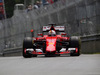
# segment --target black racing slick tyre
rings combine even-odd
[[[75,51],[71,51],[70,55],[73,56],[79,56],[80,54],[81,42],[80,38],[76,36],[72,36],[70,39],[69,44],[71,49],[72,48],[78,48],[78,53],[75,53]]]
[[[22,54],[24,58],[28,58],[32,57],[32,56],[32,54],[31,54],[27,52],[25,54],[25,49],[29,48],[33,48],[34,47],[33,44],[34,43],[31,37],[26,37],[23,42],[23,50]],[[38,56],[37,55],[33,55],[34,56]]]

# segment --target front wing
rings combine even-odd
[[[48,53],[45,52],[44,54],[43,51],[40,49],[35,49],[35,50],[31,48],[23,50],[26,52],[24,53],[29,52],[27,53],[32,54],[35,55],[33,54],[38,55],[44,55]],[[78,48],[68,48],[68,50],[65,49],[67,48],[63,48],[59,51],[61,52],[57,52],[56,50],[55,54],[69,54],[73,51],[76,53],[78,53]],[[52,52],[51,51],[51,53],[52,53]]]

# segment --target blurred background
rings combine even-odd
[[[65,33],[66,31],[68,37],[69,36],[78,36],[82,38],[82,53],[93,53],[100,52],[100,46],[99,48],[100,40],[99,42],[100,38],[100,0],[0,0],[0,9],[1,13],[0,14],[1,18],[0,23],[0,52],[1,54],[5,52],[3,51],[12,50],[21,49],[23,40],[26,37],[31,36],[30,30],[33,29],[34,29],[34,36],[37,37],[37,33],[41,33],[42,31],[42,26],[47,25],[49,24],[47,23],[55,23],[58,25],[62,25],[66,27]]]

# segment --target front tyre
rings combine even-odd
[[[30,53],[25,51],[25,49],[32,48],[33,48],[33,44],[34,42],[31,37],[26,37],[23,42],[23,49],[22,54],[24,58],[28,58],[32,57],[32,53],[31,55]],[[33,55],[35,57],[38,55]]]
[[[69,45],[70,43],[70,48],[78,48],[78,52],[76,54],[75,52],[77,51],[71,51],[70,56],[79,56],[80,54],[81,42],[80,38],[76,36],[74,36],[70,38],[70,40]]]

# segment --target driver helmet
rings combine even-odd
[[[49,36],[55,36],[56,34],[57,33],[53,30],[50,30],[49,32]]]

